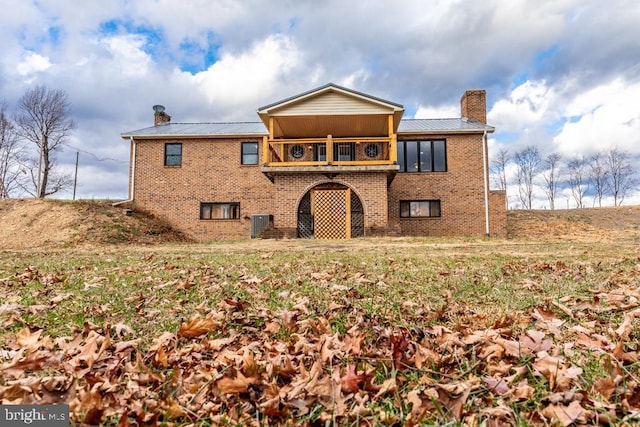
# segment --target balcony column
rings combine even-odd
[[[391,113],[388,117],[389,144],[389,162],[392,164],[397,164],[397,136],[394,130],[394,125],[393,116]]]
[[[328,164],[332,164],[333,160],[333,151],[334,153],[333,146],[332,135],[327,135],[326,144],[326,160]]]
[[[263,136],[263,164],[267,165],[270,163],[269,154],[269,137],[267,136]]]

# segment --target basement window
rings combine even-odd
[[[422,200],[418,201],[400,201],[400,218],[414,218],[437,217],[441,216],[440,200]]]
[[[213,220],[240,219],[240,204],[236,202],[230,203],[200,203],[200,220]]]
[[[182,143],[165,143],[165,147],[164,164],[166,166],[181,166],[182,162]]]

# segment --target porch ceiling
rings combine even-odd
[[[258,109],[258,114],[273,138],[323,138],[329,135],[340,137],[389,136],[390,132],[396,132],[405,108],[400,105],[332,84],[329,84],[316,89]],[[391,125],[394,129],[389,129],[390,125],[389,116],[393,117]]]
[[[328,135],[335,137],[363,137],[368,136],[375,137],[379,136],[383,137],[389,135],[388,122],[388,116],[385,114],[377,114],[373,115],[314,115],[292,116],[274,116],[274,138],[292,138],[325,137]]]

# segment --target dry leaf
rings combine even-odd
[[[552,404],[543,409],[542,414],[547,418],[558,421],[562,426],[567,427],[575,423],[586,423],[586,413],[579,401],[573,401],[567,406],[560,404]]]
[[[235,378],[224,377],[216,381],[215,383],[218,389],[221,393],[228,394],[233,394],[242,393],[247,391],[250,385],[258,383],[258,377],[245,377],[239,370],[236,374]]]
[[[35,332],[31,332],[29,328],[25,327],[19,331],[16,335],[16,341],[18,345],[26,350],[30,353],[36,350],[40,347],[39,341],[41,335],[43,331],[42,329],[36,330]]]
[[[640,309],[625,313],[623,323],[614,332],[619,336],[622,341],[628,340],[629,336],[633,330],[633,322],[635,319],[640,317]]]
[[[359,383],[361,383],[363,379],[362,376],[357,374],[357,365],[348,365],[346,374],[340,378],[341,382],[341,388],[343,392],[348,393],[357,393],[359,390]]]
[[[504,395],[512,391],[505,380],[501,378],[496,379],[491,377],[483,377],[482,380],[487,384],[488,390],[495,393],[498,395]]]
[[[545,333],[540,331],[533,330],[529,330],[525,335],[520,337],[520,343],[525,347],[531,350],[532,352],[537,353],[542,351],[546,351],[550,349],[552,345],[552,341],[548,339],[545,339]]]
[[[395,391],[397,387],[396,379],[395,377],[391,377],[383,382],[378,391],[374,397],[374,399],[376,399],[385,394],[392,391]]]
[[[594,382],[594,390],[600,394],[604,399],[609,400],[615,389],[615,383],[611,377],[607,377]]]
[[[210,314],[203,318],[200,315],[196,315],[189,320],[191,321],[182,324],[179,329],[177,333],[180,336],[191,338],[198,337],[206,334],[221,326],[218,322],[214,321],[211,314]]]

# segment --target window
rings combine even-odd
[[[427,200],[425,201],[400,201],[400,217],[404,218],[437,217],[441,217],[440,200]]]
[[[242,146],[241,151],[242,151],[241,158],[241,164],[245,165],[258,164],[258,142],[242,142]]]
[[[182,143],[166,143],[165,147],[164,166],[181,166],[182,162]]]
[[[240,203],[200,203],[200,219],[204,220],[227,219],[240,219]]]
[[[442,139],[437,140],[406,140],[398,141],[397,149],[399,169],[400,172],[444,172],[447,170],[446,153],[446,141]]]

